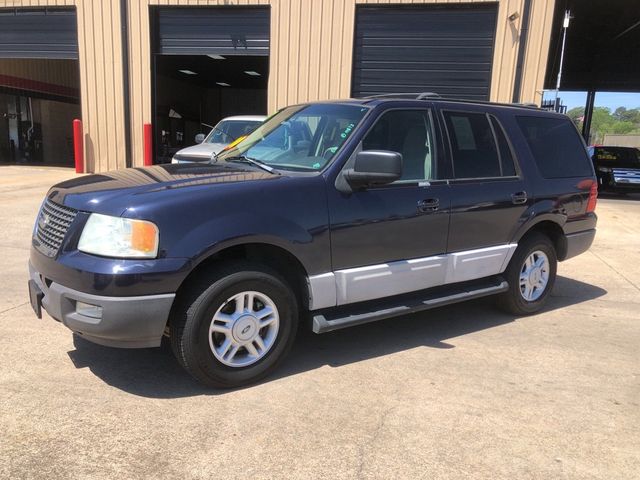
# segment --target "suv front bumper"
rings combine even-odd
[[[140,348],[160,346],[161,341],[175,294],[164,294],[126,297],[112,297],[89,294],[74,290],[54,282],[47,282],[29,261],[30,278],[42,292],[41,306],[52,317],[88,340],[101,345],[125,348]],[[78,302],[100,307],[98,316],[89,316],[79,313],[76,309]]]

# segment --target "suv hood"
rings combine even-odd
[[[218,154],[227,144],[211,143],[202,143],[200,144],[194,145],[180,150],[173,155],[179,160],[186,161],[192,160],[197,161],[209,160],[214,153]]]
[[[55,185],[48,191],[47,198],[57,203],[79,210],[115,215],[120,215],[126,210],[143,203],[175,199],[192,194],[197,190],[208,192],[222,186],[264,180],[276,180],[281,177],[247,167],[227,163],[211,164],[168,164],[142,168],[132,168],[75,178]]]

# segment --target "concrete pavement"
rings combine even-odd
[[[560,265],[558,280],[547,310],[535,316],[517,319],[494,310],[489,299],[321,335],[301,332],[291,355],[278,373],[258,386],[227,392],[207,391],[189,378],[165,349],[115,350],[87,343],[47,316],[38,321],[29,306],[26,286],[29,239],[36,211],[49,185],[76,175],[65,169],[1,166],[0,171],[0,257],[3,261],[0,288],[0,478],[94,478],[298,478],[302,479],[525,478],[638,478],[640,463],[640,196],[599,200],[599,231],[592,251]]]

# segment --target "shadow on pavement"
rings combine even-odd
[[[515,321],[519,318],[496,311],[491,297],[478,300],[319,335],[301,328],[292,351],[281,367],[263,382],[298,374],[327,365],[336,367],[422,346],[440,349],[455,348],[446,340]],[[226,390],[215,391],[201,386],[186,373],[175,360],[168,348],[144,349],[118,349],[99,346],[74,335],[75,350],[67,352],[76,368],[88,368],[107,384],[135,395],[153,398],[173,398],[200,395],[213,395],[226,394]],[[554,290],[544,311],[548,312],[601,297],[607,293],[604,289],[558,275]]]
[[[640,193],[625,193],[603,192],[598,192],[598,199],[617,200],[629,200],[640,201]]]

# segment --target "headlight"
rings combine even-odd
[[[137,220],[92,213],[84,226],[78,245],[80,251],[108,257],[133,258],[156,258],[158,250],[159,231],[156,225],[149,221]]]
[[[598,167],[597,170],[601,172],[608,173],[609,173],[613,170],[611,168],[605,167]]]

